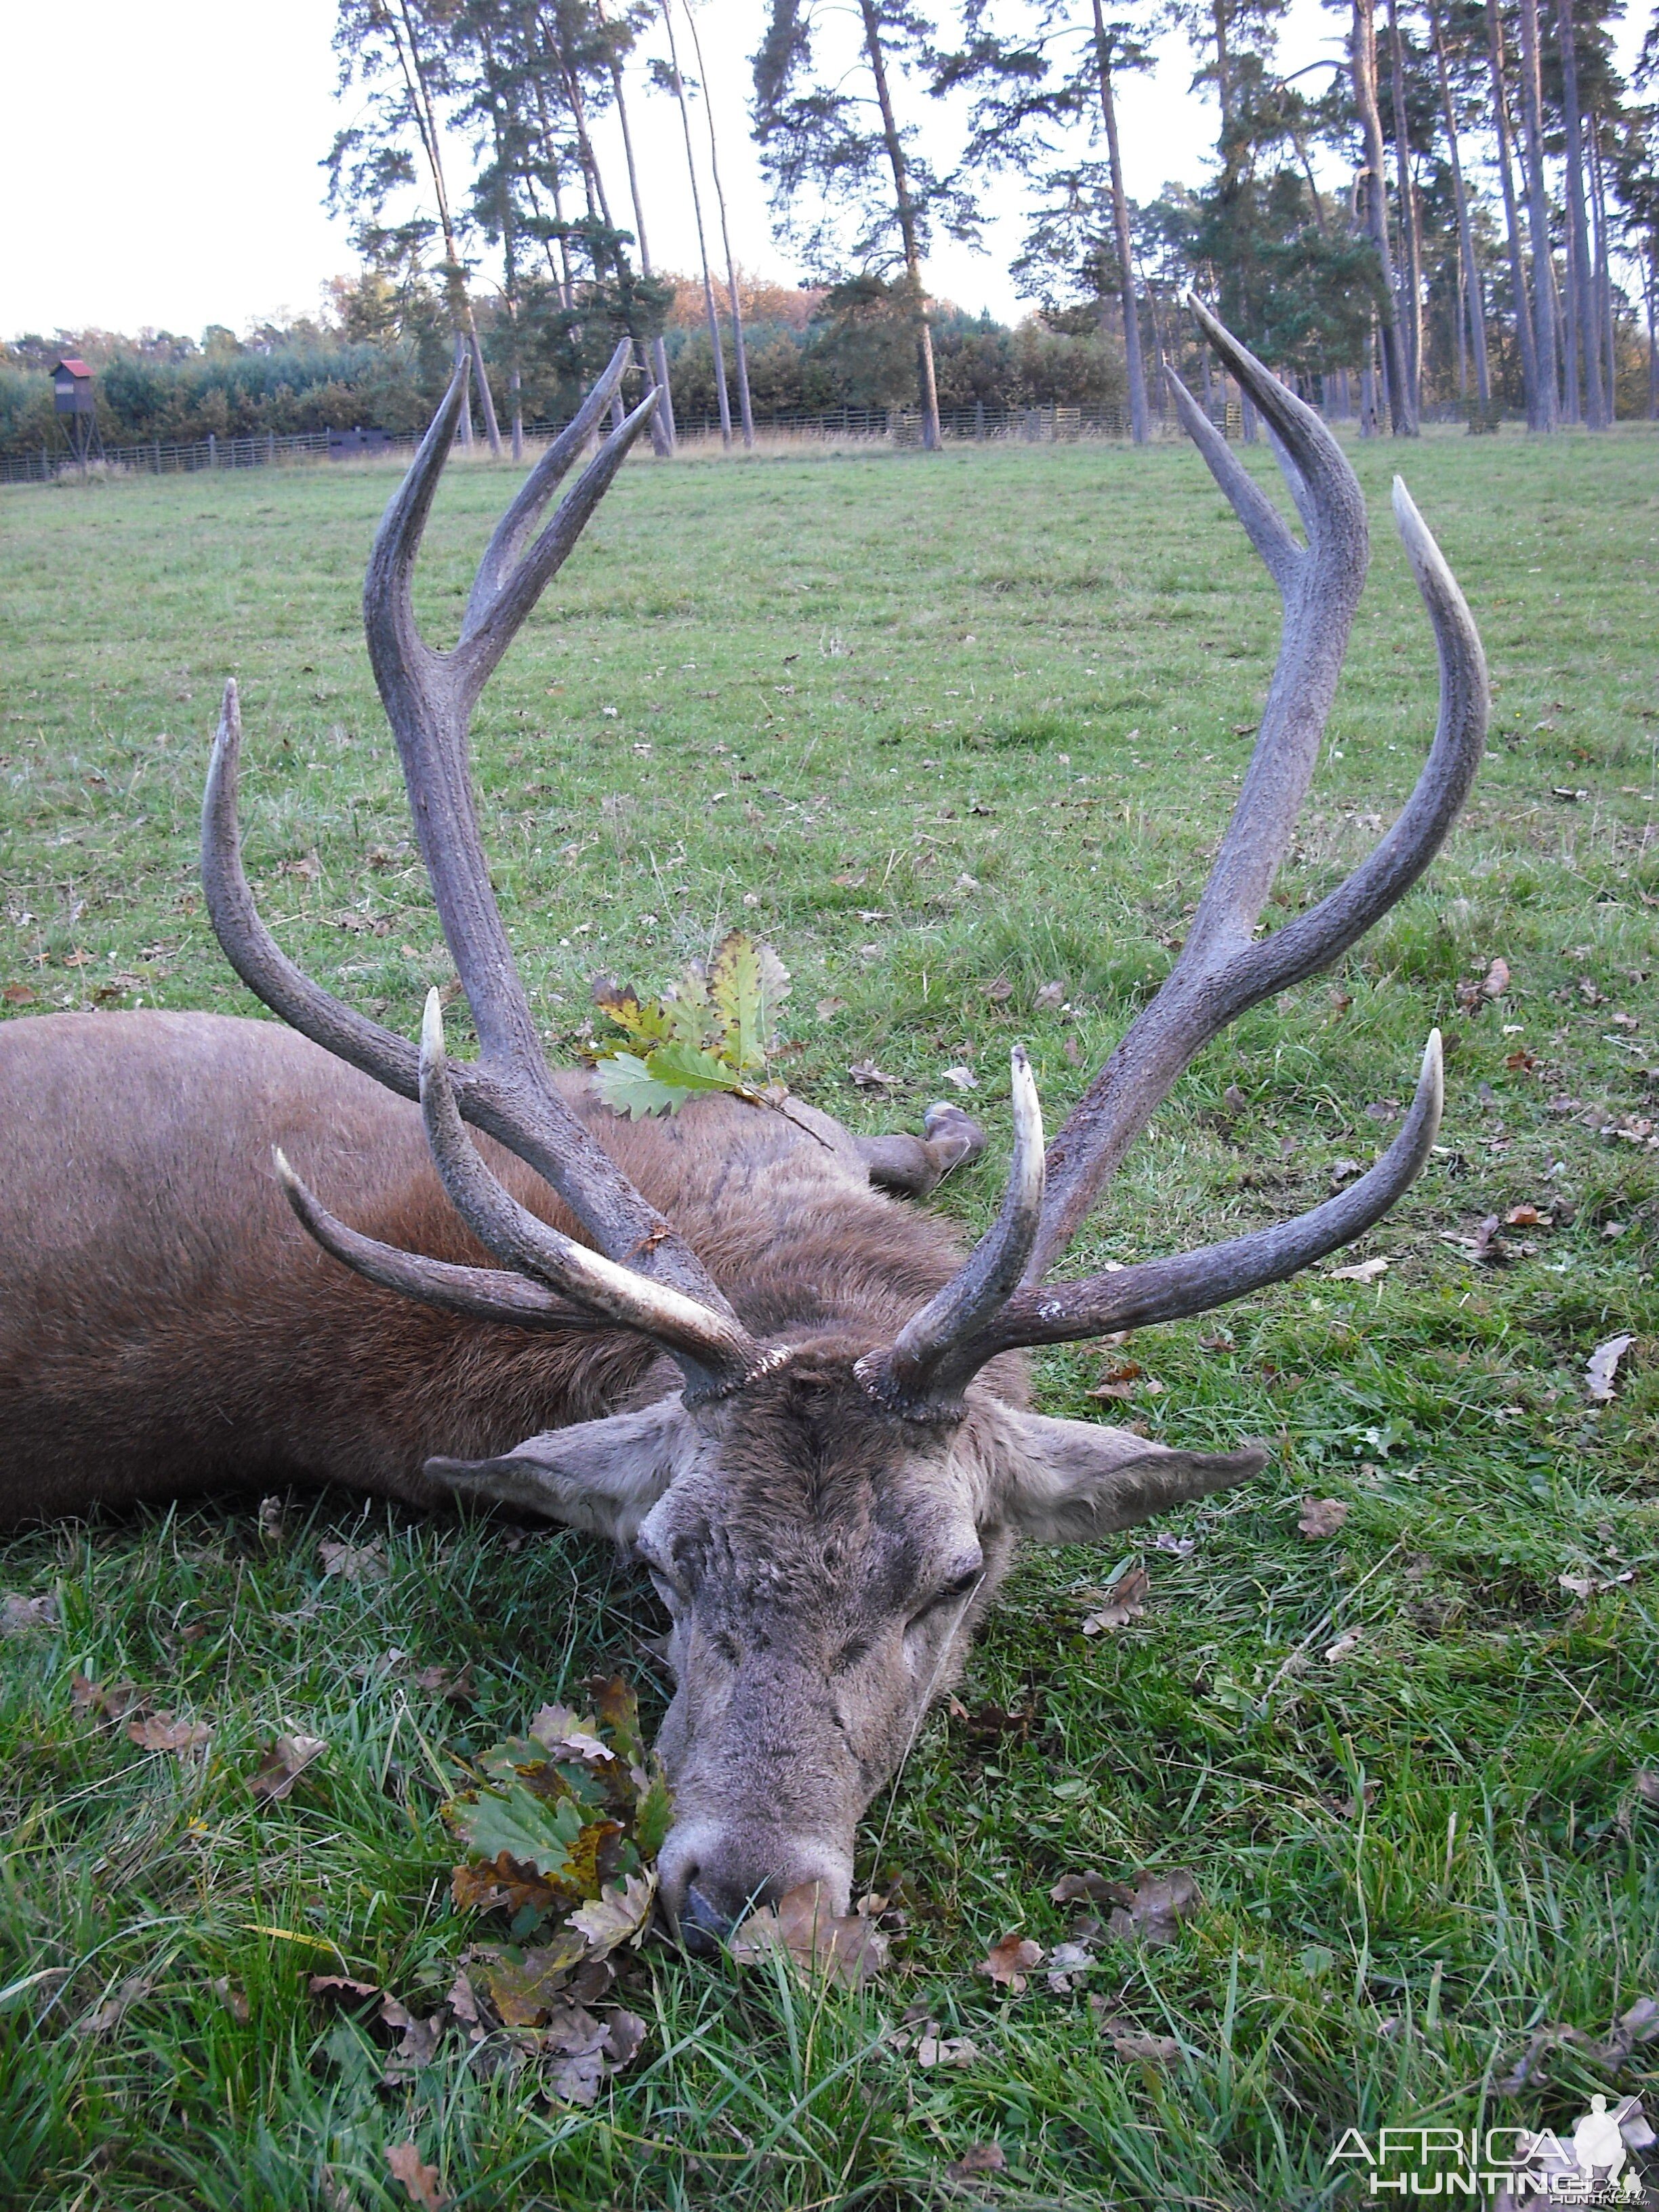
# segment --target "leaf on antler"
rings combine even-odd
[[[712,1091],[750,1095],[765,1085],[768,1057],[779,1048],[778,1012],[789,994],[789,974],[772,946],[743,931],[732,931],[718,947],[707,974],[696,964],[657,999],[647,1000],[605,979],[594,983],[596,1006],[637,1050],[623,1049],[618,1040],[598,1040],[596,1082],[600,1096],[611,1109],[635,1119],[678,1109],[692,1095]]]

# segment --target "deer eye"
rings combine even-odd
[[[983,1577],[984,1565],[981,1559],[963,1569],[951,1580],[937,1589],[922,1610],[926,1612],[951,1604],[958,1604],[969,1597],[977,1587]]]

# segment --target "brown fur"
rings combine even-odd
[[[276,1143],[327,1205],[372,1237],[444,1260],[492,1265],[449,1206],[430,1164],[418,1110],[282,1025],[210,1015],[149,1012],[37,1017],[0,1024],[0,1243],[7,1291],[0,1317],[0,1525],[114,1503],[295,1478],[337,1483],[424,1505],[445,1494],[420,1473],[427,1456],[486,1457],[537,1431],[647,1401],[677,1385],[672,1369],[636,1339],[617,1334],[539,1334],[438,1313],[366,1283],[316,1248],[289,1210],[270,1164]],[[873,1340],[895,1330],[960,1261],[958,1241],[944,1224],[873,1191],[854,1145],[829,1118],[794,1105],[793,1120],[721,1097],[694,1100],[678,1115],[630,1124],[599,1104],[586,1078],[573,1073],[560,1085],[634,1183],[685,1236],[758,1338],[855,1323]],[[485,1139],[481,1149],[515,1196],[574,1235],[578,1228],[534,1175]]]

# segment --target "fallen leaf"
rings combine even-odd
[[[1192,1875],[1182,1869],[1161,1875],[1146,1870],[1136,1876],[1133,1891],[1125,1884],[1113,1885],[1119,1902],[1109,1918],[1107,1933],[1121,1940],[1135,1941],[1150,1947],[1170,1944],[1177,1939],[1180,1922],[1196,1911],[1202,1900]]]
[[[21,1005],[37,1002],[37,994],[30,986],[21,982],[12,982],[5,987],[2,996],[8,1004]]]
[[[126,1730],[129,1738],[143,1750],[183,1754],[210,1741],[212,1731],[206,1724],[178,1718],[163,1711],[129,1723]]]
[[[1182,2054],[1181,2045],[1176,2039],[1139,2033],[1110,2033],[1109,2038],[1115,2054],[1121,2059],[1170,2065],[1178,2061]]]
[[[286,1501],[281,1494],[271,1494],[261,1498],[258,1509],[258,1533],[262,1542],[272,1545],[280,1544],[283,1539]]]
[[[901,1086],[903,1079],[881,1072],[872,1059],[867,1059],[851,1066],[848,1070],[849,1078],[855,1086],[864,1091],[884,1090],[890,1091]]]
[[[819,1885],[811,1882],[786,1893],[775,1906],[757,1911],[741,1923],[730,1940],[732,1956],[743,1964],[757,1964],[782,1952],[803,1970],[823,1974],[848,1987],[857,1988],[886,1967],[890,1939],[866,1917],[854,1914],[837,1917],[821,1907]]]
[[[642,1875],[629,1875],[622,1887],[606,1885],[599,1901],[586,1904],[571,1914],[569,1925],[586,1940],[591,1957],[602,1960],[624,1942],[635,1942],[650,1918],[656,1892],[656,1878],[653,1870]]]
[[[346,1976],[329,1974],[310,1976],[307,1986],[311,1995],[339,2002],[362,2002],[371,1999],[384,1998],[386,1994],[379,1985]]]
[[[288,1796],[304,1771],[327,1751],[326,1741],[301,1735],[279,1735],[263,1753],[249,1784],[254,1797],[261,1802],[272,1803]]]
[[[1330,1280],[1348,1280],[1365,1284],[1374,1281],[1388,1271],[1391,1264],[1389,1259],[1379,1255],[1347,1266],[1330,1270]]]
[[[967,2181],[982,2174],[1006,2171],[1006,2160],[999,2144],[994,2142],[973,2144],[957,2160],[948,2164],[945,2170],[947,2178],[954,2181]]]
[[[1334,1663],[1351,1655],[1359,1645],[1363,1639],[1363,1632],[1358,1627],[1346,1632],[1325,1650],[1323,1656],[1328,1663]]]
[[[116,1722],[148,1711],[148,1702],[134,1684],[125,1680],[102,1686],[78,1673],[71,1680],[71,1698],[75,1711],[81,1716],[94,1715],[106,1721]]]
[[[1349,1502],[1332,1498],[1304,1498],[1297,1526],[1300,1534],[1310,1540],[1329,1538],[1340,1531],[1351,1510]]]
[[[457,1675],[446,1666],[440,1664],[420,1670],[413,1678],[416,1686],[459,1706],[470,1705],[477,1702],[473,1662],[468,1660]]]
[[[995,1986],[1009,1988],[1015,1995],[1023,1992],[1027,1985],[1027,1975],[1039,1965],[1044,1957],[1042,1948],[1030,1938],[1011,1933],[992,1947],[985,1959],[975,1966],[975,1972],[987,1976]]]
[[[1636,1578],[1634,1569],[1626,1569],[1620,1572],[1604,1577],[1563,1574],[1558,1577],[1559,1585],[1580,1599],[1586,1601],[1592,1595],[1629,1583]]]
[[[843,999],[835,996],[828,996],[818,1000],[815,1010],[817,1017],[820,1021],[828,1022],[846,1008],[848,1002]]]
[[[378,1539],[365,1546],[354,1546],[344,1542],[324,1540],[318,1547],[324,1577],[338,1577],[353,1581],[376,1580],[387,1573],[387,1565],[380,1542]]]
[[[490,2001],[506,2025],[514,2027],[540,2027],[560,2003],[573,1969],[582,1962],[586,1940],[570,1929],[562,1929],[550,1943],[519,1951],[510,1947],[485,1947],[477,1955],[483,1971],[483,1979]]]
[[[1534,1205],[1522,1204],[1511,1207],[1504,1217],[1504,1225],[1510,1227],[1535,1226],[1551,1226],[1553,1217],[1541,1212]]]
[[[1049,1954],[1045,1962],[1045,1977],[1048,1988],[1054,1994],[1067,1994],[1079,1986],[1083,1978],[1097,1961],[1085,1942],[1069,1940],[1058,1944]]]
[[[1197,1547],[1197,1539],[1190,1535],[1178,1537],[1165,1529],[1158,1533],[1154,1539],[1154,1548],[1158,1551],[1183,1558],[1191,1554]]]
[[[30,1598],[8,1593],[0,1598],[0,1636],[9,1638],[21,1636],[40,1628],[58,1626],[61,1621],[61,1611],[56,1593],[47,1592]]]
[[[941,1071],[940,1079],[951,1085],[959,1091],[977,1089],[977,1078],[970,1069],[962,1064]]]
[[[412,2141],[386,2148],[386,2162],[393,2178],[401,2183],[411,2201],[423,2207],[423,2212],[441,2212],[447,2200],[441,2192],[440,2168],[422,2163],[417,2147]]]
[[[395,1998],[386,1996],[378,2015],[380,2022],[401,2038],[398,2047],[389,2057],[381,2077],[382,2087],[395,2087],[410,2080],[434,2060],[447,2021],[442,2010],[425,2019],[414,2015]]]
[[[1006,975],[1000,975],[984,987],[983,996],[993,1004],[1004,1004],[1013,996],[1013,986]]]
[[[1081,1632],[1087,1637],[1124,1626],[1146,1613],[1149,1594],[1149,1577],[1145,1568],[1137,1565],[1127,1569],[1103,1595],[1103,1603],[1084,1620]]]
[[[251,2019],[251,2006],[246,1993],[226,1975],[214,1979],[211,1985],[223,2008],[232,2020],[239,2025],[247,2025]]]
[[[1616,1374],[1620,1363],[1635,1340],[1632,1334],[1622,1334],[1604,1340],[1595,1346],[1587,1363],[1585,1382],[1586,1394],[1593,1402],[1609,1403],[1613,1399]]]
[[[1235,1083],[1230,1085],[1223,1094],[1222,1109],[1230,1117],[1236,1118],[1248,1110],[1249,1100],[1238,1085]]]
[[[117,2027],[129,2009],[149,1993],[155,1984],[150,1978],[142,1975],[126,1977],[105,2000],[76,2022],[76,2032],[83,2034],[102,2034]]]
[[[1332,1189],[1338,1189],[1346,1182],[1362,1175],[1364,1171],[1361,1162],[1347,1158],[1340,1158],[1331,1164],[1329,1173]]]
[[[1659,1808],[1659,1770],[1642,1770],[1637,1776],[1635,1784],[1637,1795],[1644,1802]]]
[[[1505,960],[1499,956],[1492,959],[1480,985],[1482,994],[1489,1000],[1495,1000],[1504,995],[1508,990],[1510,979],[1510,971]]]
[[[1035,994],[1034,1006],[1037,1011],[1046,1012],[1060,1007],[1065,1000],[1066,990],[1063,981],[1054,981],[1043,983]]]
[[[1048,1892],[1052,1902],[1061,1904],[1085,1901],[1099,1905],[1119,1901],[1115,1893],[1121,1887],[1100,1873],[1091,1871],[1079,1874],[1068,1874],[1060,1877]]]
[[[964,2068],[976,2063],[980,2056],[979,2047],[968,2037],[943,2038],[939,2033],[937,2023],[929,2021],[917,2042],[915,2053],[917,2064],[927,2071],[937,2067]]]

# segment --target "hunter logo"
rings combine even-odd
[[[1501,2128],[1482,2130],[1425,2127],[1384,2127],[1370,2142],[1358,2128],[1348,2129],[1328,2155],[1327,2164],[1350,2163],[1364,2174],[1365,2200],[1380,2203],[1392,2197],[1459,2197],[1490,2203],[1495,2212],[1533,2212],[1533,2207],[1640,2205],[1645,2199],[1642,2178],[1631,2154],[1652,2145],[1656,2138],[1635,2097],[1614,2104],[1598,2093],[1565,2142],[1555,2131]]]

